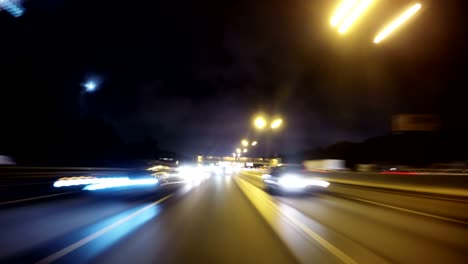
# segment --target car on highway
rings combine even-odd
[[[263,174],[262,177],[265,188],[267,192],[272,193],[307,193],[318,189],[327,188],[330,183],[321,179],[313,174],[306,171],[302,165],[283,165],[270,168],[269,174]]]

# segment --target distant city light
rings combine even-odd
[[[244,148],[243,151],[243,153],[247,153],[248,151],[248,149]]]
[[[237,148],[236,151],[236,153],[241,153],[241,149],[239,148]]]
[[[247,147],[249,145],[249,141],[248,141],[245,139],[241,141],[241,144],[245,147]]]
[[[377,44],[379,43],[389,35],[400,26],[408,20],[421,9],[422,5],[418,3],[416,4],[415,4],[405,11],[399,16],[384,28],[375,38],[373,42]]]
[[[21,5],[20,1],[18,0],[0,0],[0,11],[3,10],[7,11],[8,12],[15,17],[18,17],[24,14],[24,9]]]
[[[255,146],[259,143],[257,141],[253,141],[251,144],[253,146]]]

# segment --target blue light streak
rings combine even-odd
[[[9,0],[0,0],[0,10],[2,10],[2,9],[8,12],[15,17],[18,17],[24,14],[24,9],[17,1]]]
[[[92,191],[111,188],[121,187],[140,186],[153,185],[157,185],[159,181],[155,178],[140,179],[118,178],[114,178],[107,180],[101,181],[98,183],[93,184],[85,186],[82,190],[87,190]]]

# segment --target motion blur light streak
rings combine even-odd
[[[281,186],[286,188],[297,189],[306,187],[306,185],[304,182],[304,180],[299,177],[290,175],[292,176],[284,176],[284,177],[279,179],[278,182]]]
[[[5,10],[15,17],[19,17],[20,16],[24,13],[24,9],[19,2],[20,1],[10,0],[0,0],[0,11],[3,10]]]
[[[347,32],[350,27],[355,23],[357,19],[363,15],[363,14],[370,6],[374,1],[375,0],[361,0],[352,10],[342,23],[339,28],[339,33],[343,34]]]
[[[330,183],[326,181],[320,180],[311,180],[307,183],[310,185],[314,186],[318,186],[326,188],[330,185]]]
[[[103,236],[95,240],[93,244],[88,246],[86,250],[87,254],[86,254],[80,258],[80,262],[88,262],[85,260],[90,260],[94,257],[100,254],[120,241],[137,229],[158,215],[161,211],[161,207],[157,205],[149,208],[138,215],[130,221],[125,222],[116,228],[109,232]],[[131,210],[131,211],[120,214],[116,217],[111,218],[114,220],[110,223],[120,220],[130,215],[135,211],[139,210]],[[137,209],[145,208],[143,207]]]
[[[375,37],[374,42],[376,44],[378,44],[400,26],[407,21],[421,9],[421,4],[417,3],[405,11],[398,17],[388,25]]]
[[[313,186],[317,186],[321,187],[326,188],[330,185],[330,183],[326,181],[314,179],[309,179],[305,178],[295,175],[285,175],[285,176],[279,179],[278,182],[282,187],[286,188],[295,189],[299,189],[308,187]]]
[[[130,220],[138,220],[137,216],[138,217],[145,214],[149,210],[151,210],[157,206],[164,201],[173,196],[173,193],[160,199],[133,212],[133,209],[130,213],[126,213],[125,216],[121,217],[116,221],[112,221],[111,223],[103,225],[102,229],[100,229],[84,238],[56,252],[35,263],[42,264],[51,263],[86,245],[92,241],[97,239],[111,231],[112,231],[123,226],[130,221],[132,223]],[[134,228],[136,228],[139,221],[135,221]],[[158,207],[158,209],[154,215],[160,212]],[[143,217],[143,219],[147,219],[145,222],[149,220],[147,217]],[[111,222],[108,219],[105,223]],[[127,228],[128,231],[133,230]],[[126,235],[129,232],[125,232]],[[103,223],[99,223],[102,225]],[[138,224],[140,225],[144,223]]]
[[[335,11],[330,21],[331,25],[334,27],[335,27],[340,24],[340,23],[351,10],[353,7],[357,2],[357,0],[342,0],[342,1]]]
[[[54,182],[53,186],[57,188],[64,187],[74,186],[81,185],[86,185],[94,183],[97,183],[103,179],[101,177],[101,179],[93,177],[64,177],[66,178],[61,178],[58,180]]]
[[[89,190],[91,191],[103,189],[119,187],[136,186],[152,185],[156,185],[158,182],[158,180],[154,178],[142,179],[117,178],[113,178],[115,179],[109,179],[101,181],[98,183],[90,185],[84,187],[83,190]]]
[[[282,119],[278,118],[279,119],[275,119],[271,124],[271,128],[273,129],[276,129],[280,127],[282,125],[283,121]]]

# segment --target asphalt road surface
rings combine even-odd
[[[440,217],[434,213],[420,212],[386,204],[381,200],[375,203],[368,201],[369,197],[360,200],[330,192],[321,192],[309,195],[272,196],[264,192],[261,185],[250,177],[242,174],[237,176],[214,176],[200,183],[178,184],[157,188],[126,189],[71,193],[42,199],[0,205],[0,263],[7,263],[342,263],[465,263],[468,256],[468,229],[464,220],[445,215]],[[449,201],[456,209],[464,207],[463,201]]]

